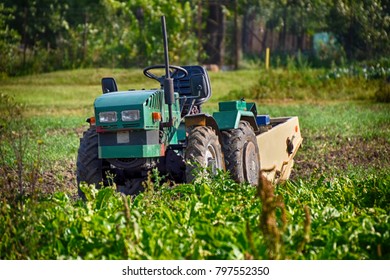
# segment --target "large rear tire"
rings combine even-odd
[[[95,185],[98,189],[103,179],[103,167],[102,169],[103,161],[98,158],[98,136],[95,127],[91,127],[86,131],[84,132],[83,136],[80,140],[80,145],[78,150],[77,165],[77,179],[78,193],[81,198],[85,199],[85,195],[80,188],[80,185],[83,181],[89,185]]]
[[[225,131],[222,132],[223,144],[222,148],[224,153],[226,168],[230,172],[232,177],[236,182],[241,183],[247,182],[254,186],[258,184],[260,168],[259,151],[255,134],[250,124],[246,121],[240,121],[238,128]]]
[[[186,170],[186,181],[191,183],[201,170],[200,169],[208,168],[215,175],[218,169],[224,170],[225,168],[222,150],[218,137],[215,132],[211,127],[203,126],[199,126],[192,129],[189,134],[187,140],[187,146],[185,154],[185,159],[187,163]]]

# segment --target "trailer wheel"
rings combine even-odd
[[[246,121],[240,121],[238,128],[225,131],[222,132],[223,137],[223,150],[225,158],[226,169],[231,173],[232,178],[239,183],[247,182],[253,185],[258,185],[260,166],[259,155],[259,151],[255,134],[250,124]]]
[[[100,187],[99,183],[103,181],[103,167],[102,169],[103,161],[98,158],[98,136],[95,127],[91,127],[86,131],[84,132],[83,136],[80,140],[80,145],[78,150],[77,165],[77,179],[78,193],[81,198],[85,199],[85,195],[80,188],[80,184],[83,182],[94,185],[98,188]]]
[[[218,168],[224,171],[225,167],[222,150],[218,137],[215,132],[211,127],[199,126],[192,129],[189,134],[187,140],[187,146],[185,154],[185,161],[191,163],[186,166],[186,182],[192,182],[197,174],[197,169],[202,168],[206,168],[210,169],[213,174],[216,174]]]

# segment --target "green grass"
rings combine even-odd
[[[147,186],[150,190],[134,199],[124,199],[110,188],[97,191],[89,190],[90,200],[86,202],[76,200],[75,167],[79,138],[86,127],[85,119],[93,114],[92,101],[101,93],[100,80],[102,76],[115,76],[119,89],[140,88],[157,88],[155,81],[144,78],[140,70],[89,69],[72,71],[62,71],[40,75],[3,79],[1,93],[14,96],[16,101],[24,103],[21,119],[15,114],[8,117],[4,98],[0,103],[1,119],[20,126],[26,134],[26,150],[23,160],[25,197],[18,198],[17,154],[11,145],[19,139],[16,126],[1,121],[0,194],[0,259],[56,259],[60,258],[111,259],[221,259],[270,258],[270,252],[259,224],[262,204],[253,187],[235,184],[223,173],[212,179],[204,178],[193,184],[178,185],[172,188],[159,182],[157,174]],[[218,101],[233,97],[256,101],[259,113],[277,116],[298,116],[304,142],[297,155],[292,181],[276,187],[275,193],[283,199],[284,206],[276,210],[277,220],[281,237],[278,258],[291,259],[389,259],[390,163],[390,103],[375,103],[373,95],[378,86],[377,82],[350,78],[326,82],[317,78],[322,70],[284,71],[279,69],[269,73],[262,70],[210,73],[214,97],[203,107],[208,113],[216,110]],[[305,206],[310,210],[310,226],[305,218]],[[264,88],[268,96],[257,95]],[[283,208],[287,219],[283,228],[283,221]]]
[[[338,78],[328,78],[325,70],[319,69],[291,70],[279,69],[268,71],[259,71],[259,76],[254,83],[247,88],[243,88],[238,90],[233,90],[227,93],[226,97],[231,99],[245,97],[245,98],[267,100],[367,100],[374,99],[375,95],[379,88],[380,80],[367,80],[363,77],[359,76],[346,76]]]
[[[300,125],[302,126],[304,135],[309,137],[318,136],[327,136],[331,138],[339,136],[348,137],[361,137],[367,139],[371,139],[377,137],[387,138],[390,134],[390,127],[389,123],[390,117],[389,104],[369,102],[353,102],[349,101],[343,102],[336,102],[322,101],[320,102],[303,102],[282,105],[268,104],[259,105],[258,110],[260,114],[269,114],[274,117],[283,115],[294,116],[299,116]]]
[[[14,78],[10,78],[3,81],[2,92],[14,96],[17,101],[28,104],[28,108],[32,115],[79,115],[88,112],[92,112],[92,105],[95,98],[101,94],[100,78],[110,76],[115,78],[117,82],[119,90],[150,88],[158,88],[159,84],[155,81],[147,78],[143,75],[141,69],[122,70],[114,69],[83,69],[85,70],[61,71],[38,75]],[[216,101],[218,100],[231,90],[238,90],[242,88],[241,83],[243,79],[250,82],[255,81],[259,74],[257,71],[244,70],[236,72],[228,72],[210,73],[212,85],[213,96],[207,107],[216,107]]]

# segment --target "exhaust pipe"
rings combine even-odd
[[[161,19],[163,37],[164,49],[164,57],[165,69],[164,90],[164,96],[165,102],[168,106],[169,117],[168,122],[164,122],[162,125],[165,127],[171,127],[173,126],[172,105],[174,102],[174,91],[173,80],[170,76],[169,65],[169,61],[168,44],[166,26],[165,16],[162,16]]]

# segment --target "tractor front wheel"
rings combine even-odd
[[[252,185],[256,185],[258,184],[260,168],[259,155],[259,151],[255,134],[249,123],[245,121],[241,121],[237,129],[233,129],[222,132],[223,138],[223,150],[225,158],[225,162],[227,169],[231,174],[232,178],[239,183],[247,182]]]
[[[78,193],[81,198],[85,198],[84,194],[80,188],[80,183],[84,182],[89,185],[95,185],[98,189],[103,179],[102,160],[98,158],[98,136],[95,127],[91,127],[86,131],[84,132],[83,136],[80,140],[80,145],[78,150],[77,165],[77,179]]]
[[[185,154],[185,159],[187,163],[186,170],[186,182],[192,182],[202,169],[206,168],[214,174],[216,174],[218,168],[219,169],[224,170],[225,168],[223,156],[221,146],[218,137],[215,132],[211,127],[203,126],[199,126],[192,129],[189,133],[187,140],[187,146]]]

